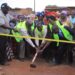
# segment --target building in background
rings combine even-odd
[[[16,9],[11,9],[11,11],[9,13],[12,15],[28,15],[34,13],[32,10],[32,8],[28,8],[24,9],[20,8],[14,8]]]

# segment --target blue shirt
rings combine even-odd
[[[72,23],[73,25],[75,22],[75,16],[73,19],[71,15],[70,20]]]

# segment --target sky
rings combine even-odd
[[[73,6],[74,8],[75,4],[75,0],[35,0],[35,10],[36,12],[41,11],[43,11],[45,8],[45,6],[50,5],[65,6],[63,7],[69,6]],[[2,3],[8,3],[9,6],[13,8],[17,8],[17,7],[21,8],[25,8],[29,7],[33,9],[34,11],[34,0],[0,0],[0,7]]]

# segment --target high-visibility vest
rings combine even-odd
[[[26,21],[22,21],[24,22],[19,22],[16,26],[15,28],[18,30],[22,28],[26,30],[27,30],[26,23]],[[21,33],[19,32],[15,32],[12,30],[13,35],[17,36],[21,36]],[[23,39],[24,38],[19,38],[15,37],[15,38],[17,42],[21,42]],[[34,29],[34,23],[31,27],[32,32]]]
[[[35,28],[34,21],[31,27],[32,33],[34,30],[34,26]]]
[[[25,22],[25,29],[28,31],[26,32],[31,31],[27,34],[29,34],[29,36],[34,36],[34,32],[35,26],[34,22],[33,22],[31,27],[29,28],[28,29]]]
[[[62,32],[64,36],[66,39],[71,41],[72,39],[73,41],[73,38],[69,31],[62,26],[59,21],[56,21],[56,24]],[[57,40],[59,40],[59,38],[58,34],[53,34],[53,38]],[[49,27],[52,33],[52,29],[53,25],[51,24],[49,24]],[[59,41],[57,44],[58,47],[59,43]]]
[[[60,28],[63,34],[66,39],[72,41],[73,39],[73,37],[68,30],[61,25],[59,21],[56,21],[57,26]]]
[[[48,27],[44,25],[43,24],[42,28],[43,26],[42,31],[39,31],[37,27],[36,30],[36,31],[39,37],[42,37],[44,34],[44,29]]]
[[[53,32],[53,37],[55,40],[59,40],[59,35],[54,33]],[[51,24],[49,24],[49,28],[52,33],[52,31],[53,25]],[[57,42],[57,46],[59,46],[59,42]]]
[[[21,28],[26,28],[25,25],[25,21],[23,22],[19,22],[16,26],[15,28],[18,30]],[[16,36],[21,36],[21,33],[19,32],[14,32],[12,29],[12,34]],[[16,41],[16,42],[20,42],[24,39],[23,38],[19,38],[15,37]]]

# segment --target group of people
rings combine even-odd
[[[35,18],[34,21],[31,17],[27,19],[23,17],[20,14],[17,19],[16,19],[10,15],[9,16],[8,12],[10,9],[10,7],[5,3],[4,2],[1,6],[0,15],[0,33],[9,34],[11,34],[17,36],[33,37],[38,38],[45,38],[58,40],[62,40],[73,41],[75,36],[74,27],[75,29],[74,23],[75,25],[75,13],[74,13],[70,16],[68,15],[66,11],[62,11],[59,16],[58,14],[57,16],[56,12],[52,11],[46,12],[41,12],[37,13]],[[10,52],[10,51],[14,54],[11,54],[15,56],[13,57],[22,61],[24,61],[26,58],[31,59],[36,51],[36,50],[40,49],[44,47],[46,43],[50,42],[50,43],[45,49],[42,53],[40,57],[44,58],[46,61],[51,62],[55,64],[61,64],[65,58],[66,59],[67,59],[69,64],[72,64],[73,62],[73,54],[74,44],[73,44],[58,42],[47,41],[43,39],[42,40],[27,38],[12,37],[14,38],[4,36],[0,36],[0,64],[2,65],[6,65],[8,61],[8,55],[7,51]],[[13,45],[15,44],[16,43],[15,49]],[[11,48],[7,48],[8,45]],[[14,41],[16,42],[13,42]],[[10,50],[7,50],[8,49]],[[16,50],[13,50],[14,49]]]

